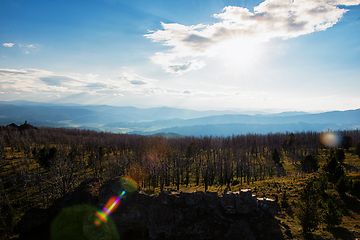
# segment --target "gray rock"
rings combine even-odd
[[[266,212],[272,215],[272,216],[276,215],[278,211],[277,212],[277,207],[276,203],[274,199],[266,198],[258,198],[258,204],[261,209]]]
[[[225,194],[223,194],[219,196],[219,198],[221,205],[227,214],[235,214],[236,212],[236,207],[235,196],[232,192],[228,192]]]
[[[203,197],[204,193],[200,191],[195,192],[191,192],[184,191],[180,192],[180,198],[182,198],[184,199],[186,204],[191,206],[195,206],[196,205],[202,200],[202,195]]]
[[[148,195],[141,192],[128,193],[124,195],[118,207],[109,217],[116,227],[121,239],[172,239],[176,240],[199,239],[213,240],[218,239],[243,239],[247,240],[260,239],[281,235],[279,224],[273,216],[277,209],[274,200],[265,198],[256,198],[248,188],[237,192],[229,192],[219,195],[214,192],[185,192],[177,193],[166,190],[158,195]],[[81,206],[96,206],[98,210],[103,207],[111,196],[118,196],[122,190],[120,179],[115,179],[104,182],[101,186],[97,179],[91,179],[82,183],[75,191],[55,200],[49,209],[35,209],[29,210],[18,224],[21,239],[39,239],[49,239],[49,236],[41,235],[37,230],[42,226],[48,226],[57,213],[69,206],[74,206],[85,204]],[[89,218],[88,225],[92,226],[93,219]],[[102,238],[106,239],[106,233]]]
[[[231,224],[230,228],[226,234],[224,239],[232,239],[251,240],[255,240],[256,238],[255,234],[251,231],[249,226],[247,222],[244,220],[239,220]]]

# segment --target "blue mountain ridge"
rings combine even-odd
[[[118,133],[141,134],[147,135],[152,134],[160,135],[170,133],[195,136],[216,135],[221,136],[252,133],[264,134],[278,132],[324,131],[329,130],[335,130],[358,129],[360,126],[360,109],[343,111],[335,111],[312,114],[304,112],[285,112],[274,114],[259,114],[253,115],[243,114],[233,111],[199,111],[176,108],[165,107],[149,108],[123,107],[118,107],[103,105],[66,105],[58,104],[40,103],[24,101],[14,101],[12,102],[0,102],[0,125],[6,125],[14,122],[18,124],[26,120],[31,124],[35,126],[76,127],[82,129],[91,129]]]

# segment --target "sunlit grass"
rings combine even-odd
[[[244,189],[251,189],[253,194],[259,197],[264,197],[281,200],[282,195],[285,191],[290,205],[290,210],[280,208],[279,216],[274,217],[279,221],[285,238],[285,226],[290,227],[294,239],[303,239],[301,225],[295,214],[297,210],[297,201],[299,201],[299,193],[306,180],[316,175],[315,173],[311,174],[307,174],[299,172],[299,162],[295,162],[290,158],[286,157],[282,162],[286,172],[286,176],[280,177],[274,177],[263,180],[255,181],[249,183],[245,182],[234,185],[231,185],[229,190],[225,185],[214,184],[208,187],[208,192],[216,192],[221,195],[225,189],[235,192]],[[355,196],[347,194],[344,200],[345,207],[343,211],[344,216],[341,225],[329,230],[324,223],[320,224],[319,229],[314,232],[314,239],[349,239],[352,233],[356,238],[360,237],[359,229],[355,229],[355,225],[360,225],[360,200]],[[360,161],[358,156],[350,153],[346,153],[346,158],[344,163],[350,165],[355,166],[359,168]],[[181,185],[178,191],[200,191],[204,192],[204,187],[203,183],[197,186],[192,181],[188,187]],[[320,162],[320,166],[324,166],[325,162],[327,151],[322,151],[319,156]],[[347,174],[352,179],[360,179],[360,172],[352,172]],[[146,193],[156,194],[160,193],[160,188],[150,189],[144,189]],[[171,186],[164,189],[168,191],[177,192],[175,186]]]
[[[229,188],[225,184],[221,185],[216,182],[208,187],[207,191],[222,194],[225,190],[235,192],[244,189],[251,189],[252,193],[259,197],[265,197],[280,200],[285,191],[291,208],[289,209],[280,209],[280,213],[276,218],[279,222],[284,233],[286,229],[285,226],[290,227],[294,238],[302,239],[301,227],[299,221],[294,214],[297,209],[296,201],[299,201],[299,192],[306,180],[316,174],[306,174],[300,171],[300,159],[295,159],[294,155],[281,152],[281,163],[285,170],[285,175],[278,178],[276,172],[272,177],[267,176],[262,180],[252,178],[249,182],[234,178]],[[19,179],[18,173],[24,176],[32,176],[36,173],[45,175],[49,173],[42,169],[32,155],[27,155],[21,150],[6,148],[6,152],[1,163],[1,171],[0,175],[4,189],[1,194],[1,197],[7,197],[16,212],[14,221],[18,222],[28,208],[36,206],[45,208],[57,197],[61,195],[55,195],[50,199],[45,199],[40,196],[39,186],[35,184],[31,184],[24,186],[26,179],[23,181],[14,182],[14,179]],[[357,232],[348,232],[355,229],[355,225],[360,225],[360,200],[355,196],[347,194],[344,200],[345,205],[343,221],[341,225],[336,228],[330,230],[323,224],[315,233],[315,239],[333,238],[340,239],[347,239],[346,236],[350,233],[359,238],[360,236]],[[205,191],[205,185],[201,180],[198,186],[195,183],[195,173],[190,174],[190,181],[187,188],[182,180],[179,187],[179,192],[184,191]],[[346,153],[345,164],[360,169],[360,160],[358,156],[353,153],[353,149]],[[86,166],[81,174],[82,178],[79,178],[79,182],[88,178],[96,175],[93,168]],[[116,160],[116,153],[107,153],[103,161],[104,166],[109,167],[110,162]],[[142,191],[149,194],[157,194],[161,191],[160,187],[153,188],[146,183]],[[320,166],[324,166],[328,150],[321,150],[319,153]],[[175,182],[172,181],[169,186],[164,186],[165,191],[177,192]],[[356,171],[352,171],[347,174],[352,179],[360,179],[360,172]],[[86,152],[81,158],[86,162],[91,154]],[[99,177],[105,180],[109,178],[105,171]]]

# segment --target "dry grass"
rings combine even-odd
[[[36,205],[45,207],[47,203],[39,196],[39,188],[36,184],[31,184],[30,178],[37,172],[42,171],[38,164],[33,158],[29,158],[21,151],[12,151],[9,147],[6,150],[6,157],[2,159],[0,167],[0,176],[3,186],[1,190],[1,197],[4,202],[6,197],[15,210],[15,222],[19,221],[27,209]],[[231,189],[227,189],[235,192],[241,189],[251,189],[253,193],[260,197],[266,197],[280,200],[284,192],[286,192],[290,206],[288,209],[282,209],[276,218],[279,222],[283,231],[285,240],[288,238],[285,233],[286,227],[290,228],[294,239],[302,239],[301,228],[299,221],[294,214],[297,210],[296,203],[299,199],[299,192],[306,180],[315,174],[309,174],[299,173],[299,165],[292,159],[283,155],[282,162],[286,172],[286,176],[280,178],[274,177],[259,181],[238,183],[237,185],[231,185]],[[327,229],[325,225],[321,225],[319,229],[314,234],[314,239],[351,239],[360,238],[360,229],[354,227],[360,224],[360,201],[358,197],[348,194],[343,198],[344,206],[343,211],[344,217],[341,225],[332,229]],[[352,171],[347,174],[352,179],[360,179],[360,172],[354,169],[360,169],[360,157],[349,152],[346,152],[345,164],[351,167]],[[191,181],[188,187],[181,185],[179,191],[204,191],[204,185],[195,186],[194,181]],[[213,192],[223,193],[227,186],[216,184],[208,187],[208,191]],[[159,188],[151,189],[144,188],[144,192],[157,194],[161,191]],[[326,150],[320,153],[320,166],[324,165],[325,161]],[[166,190],[176,191],[176,185],[163,188]],[[23,179],[22,181],[14,181],[14,179]],[[19,174],[24,178],[19,178]]]

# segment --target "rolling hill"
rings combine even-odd
[[[200,136],[211,135],[216,135],[221,136],[253,133],[264,134],[278,132],[287,132],[318,131],[356,129],[360,128],[360,109],[343,111],[336,111],[313,114],[302,112],[285,112],[274,114],[257,114],[253,115],[243,114],[232,111],[199,111],[175,108],[165,107],[152,108],[144,109],[132,107],[118,107],[102,105],[96,106],[68,105],[49,104],[21,101],[15,101],[13,102],[0,102],[0,125],[6,125],[12,123],[20,124],[26,120],[34,126],[73,127],[119,133],[142,134],[158,134],[175,133],[173,136],[186,135]]]

